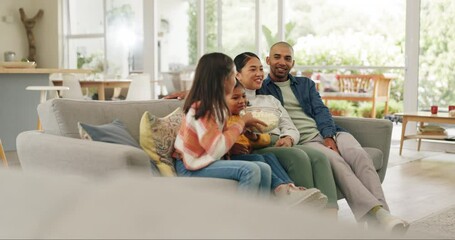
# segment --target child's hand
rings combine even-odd
[[[253,132],[248,129],[244,132],[244,134],[249,140],[253,141],[257,141],[259,137],[256,133]]]
[[[250,153],[249,149],[245,146],[241,144],[235,143],[231,148],[229,152],[231,153],[229,154],[235,155],[239,155],[246,154]]]
[[[262,121],[253,117],[251,113],[248,112],[241,116],[241,118],[245,123],[245,128],[257,130],[257,131],[262,132],[262,127],[267,127],[268,125]]]

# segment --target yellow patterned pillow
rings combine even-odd
[[[182,109],[178,108],[166,117],[159,118],[146,111],[141,118],[140,127],[140,144],[143,149],[151,158],[159,170],[162,176],[176,176],[174,165],[174,162],[171,156],[174,150],[174,144],[182,119],[184,116]]]

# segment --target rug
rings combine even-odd
[[[424,218],[411,223],[408,233],[415,235],[417,234],[424,238],[426,237],[430,238],[443,239],[455,239],[455,204],[453,206],[432,214]]]

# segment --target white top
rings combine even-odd
[[[282,115],[281,115],[278,127],[269,133],[281,136],[285,136],[287,135],[293,138],[295,144],[300,140],[300,135],[298,131],[288,113],[284,107],[282,106],[280,101],[274,97],[270,95],[256,95],[256,91],[254,90],[245,89],[246,95],[248,100],[252,106],[257,107],[272,107],[277,108],[281,111]]]

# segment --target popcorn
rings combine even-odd
[[[279,111],[273,108],[260,108],[253,107],[245,109],[247,112],[251,112],[253,117],[258,119],[262,121],[268,125],[267,127],[260,126],[261,130],[262,133],[266,133],[271,131],[277,127],[279,123],[279,121],[281,114]]]

